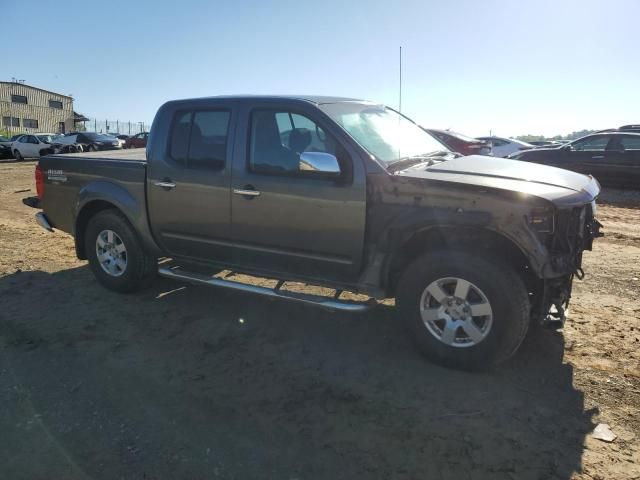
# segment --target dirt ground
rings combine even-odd
[[[444,479],[640,479],[640,192],[605,191],[598,209],[606,234],[585,257],[586,279],[577,282],[568,323],[562,333],[540,330],[531,332],[516,358],[494,372],[471,375],[431,365],[418,354],[386,305],[362,315],[335,313],[239,293],[189,286],[160,279],[148,290],[135,295],[119,295],[99,287],[85,264],[75,258],[72,238],[62,233],[47,233],[34,223],[34,210],[22,205],[21,198],[34,194],[33,162],[0,164],[0,479],[202,479],[206,478],[349,479],[359,478]],[[597,423],[607,423],[618,437],[612,444],[591,437]]]

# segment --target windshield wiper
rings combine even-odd
[[[458,153],[453,151],[447,150],[439,150],[437,151],[431,152],[423,156],[430,157],[443,157],[452,156],[455,158],[462,156]]]
[[[411,166],[429,161],[429,157],[422,155],[417,155],[419,156],[406,157],[392,162],[387,165],[387,170],[391,172],[402,170]]]
[[[446,157],[452,156],[452,158],[456,158],[461,155],[447,150],[439,150],[441,151],[436,151],[404,158],[400,159],[388,164],[387,169],[388,171],[393,172],[405,169],[420,163],[429,163],[429,166],[435,163],[439,163],[447,159]],[[436,160],[436,157],[442,157],[444,160]]]

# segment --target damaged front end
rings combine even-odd
[[[601,231],[602,226],[596,218],[596,204],[594,200],[590,204],[558,210],[554,223],[554,228],[552,234],[548,236],[545,243],[550,255],[550,259],[546,269],[550,275],[543,279],[541,290],[536,296],[532,311],[532,318],[551,328],[561,328],[566,321],[574,277],[583,279],[582,259],[584,250],[591,250],[594,239],[603,236]]]

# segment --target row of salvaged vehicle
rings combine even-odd
[[[554,166],[594,176],[604,185],[633,188],[640,188],[640,125],[626,125],[618,128],[603,130],[566,143],[554,142],[537,142],[538,146],[517,140],[493,136],[489,137],[472,138],[447,130],[424,129],[450,150],[466,156],[471,155],[480,155],[502,157]],[[74,132],[66,135],[58,135],[42,133],[17,135],[11,139],[0,138],[0,158],[34,158],[53,153],[72,153],[129,148],[142,148],[146,146],[148,133],[144,132],[130,137],[123,135],[116,136],[92,132]]]
[[[148,134],[144,132],[131,136],[123,135],[114,135],[92,132],[73,132],[64,135],[45,133],[21,134],[8,138],[0,136],[0,158],[13,158],[20,160],[27,158],[37,158],[47,154],[68,153],[75,153],[89,151],[112,150],[126,148],[145,148]]]
[[[640,189],[640,125],[625,125],[620,127],[603,130],[593,133],[572,141],[562,142],[539,142],[535,145],[512,139],[497,137],[481,137],[476,139],[445,130],[426,129],[450,149],[464,155],[488,155],[544,164],[595,176],[602,185]]]

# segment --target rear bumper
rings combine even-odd
[[[32,208],[41,209],[41,204],[40,200],[37,196],[33,196],[31,197],[26,197],[22,199],[23,204]]]
[[[47,218],[43,212],[39,212],[35,214],[36,221],[41,227],[50,232],[53,232],[53,229],[50,224]]]

